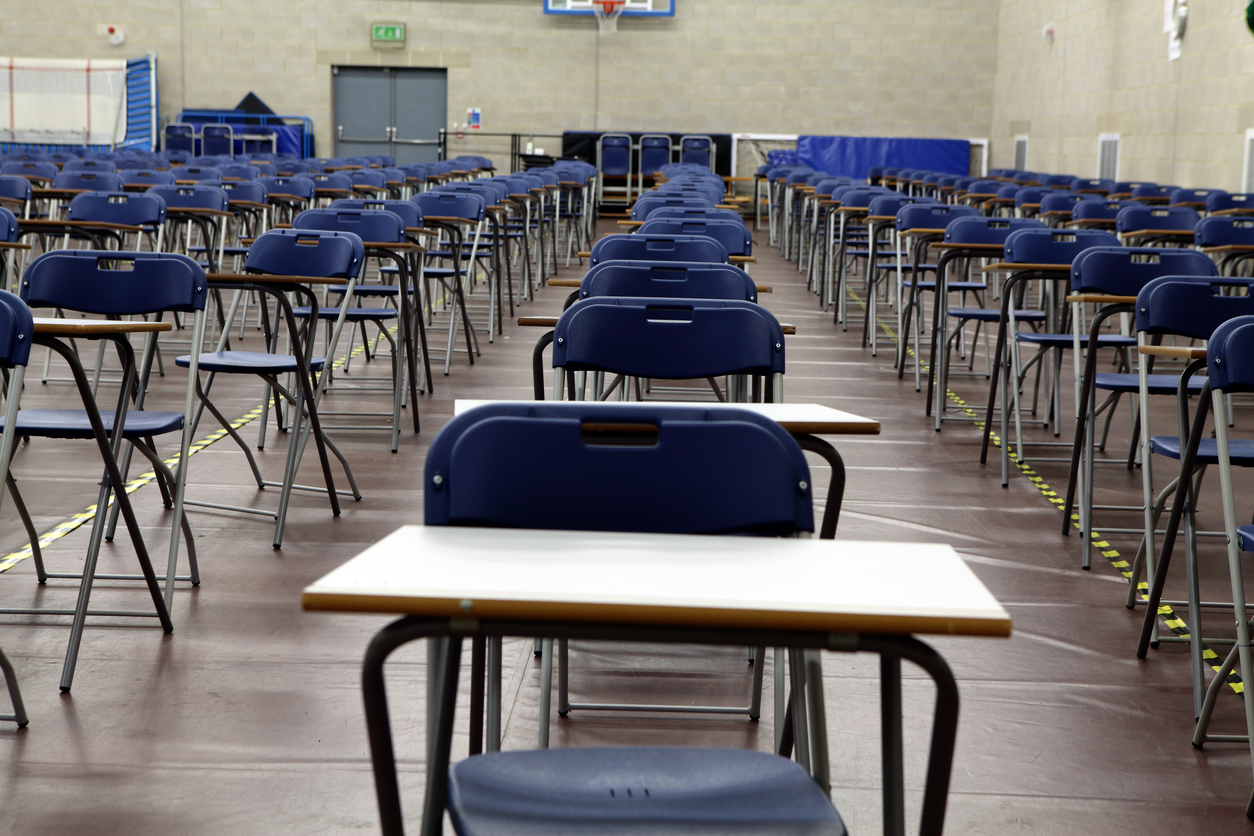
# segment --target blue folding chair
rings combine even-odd
[[[228,124],[206,124],[201,127],[201,145],[202,155],[232,157],[234,156],[234,135],[232,126]]]
[[[88,378],[74,350],[59,340],[34,338],[61,356],[69,364],[85,410],[47,409],[17,410],[18,390],[12,387],[5,427],[24,437],[95,440],[105,464],[86,560],[81,574],[46,572],[37,534],[10,473],[7,482],[24,525],[31,538],[32,555],[40,583],[50,577],[80,580],[78,603],[72,611],[4,607],[0,612],[11,614],[53,613],[74,616],[60,689],[70,691],[85,619],[94,613],[88,607],[101,542],[113,524],[106,521],[112,496],[125,522],[143,574],[110,578],[144,580],[156,612],[109,612],[113,615],[157,617],[166,633],[173,629],[169,614],[175,579],[199,583],[194,543],[184,510],[187,463],[192,434],[190,384],[183,413],[143,410],[156,339],[148,339],[139,364],[125,336],[113,336],[125,370],[115,414],[99,414]],[[59,249],[36,258],[22,276],[21,295],[26,304],[114,317],[144,315],[168,311],[194,314],[194,335],[203,336],[207,289],[204,273],[193,260],[174,254]],[[126,491],[114,487],[126,484],[131,450],[138,450],[154,466],[166,507],[174,510],[164,594],[152,565]],[[171,472],[154,446],[153,437],[178,432],[182,434],[177,475]],[[191,575],[176,576],[180,534],[186,537]],[[118,462],[123,440],[129,442],[128,453]],[[134,409],[126,410],[127,399],[134,401]]]
[[[314,342],[312,328],[301,334],[287,293],[295,293],[308,300],[316,318],[317,296],[299,281],[275,284],[241,275],[239,281],[218,281],[219,288],[236,290],[223,324],[217,351],[176,358],[177,365],[188,368],[194,362],[209,375],[203,390],[197,375],[194,382],[199,403],[193,427],[197,424],[205,407],[244,452],[259,490],[278,486],[281,490],[278,511],[191,501],[187,504],[271,517],[275,519],[274,547],[280,549],[292,490],[326,492],[334,516],[340,516],[339,494],[361,498],[347,459],[323,431],[317,408],[321,394],[317,376],[326,367],[327,359],[313,356]],[[349,281],[348,301],[364,261],[363,241],[352,233],[273,229],[254,241],[243,266],[244,274],[344,279]],[[216,374],[249,374],[259,376],[269,385],[260,424],[258,448],[264,449],[264,434],[272,392],[280,430],[284,430],[280,396],[292,405],[287,462],[282,482],[265,481],[248,446],[209,397]],[[227,340],[243,291],[259,291],[274,299],[286,327],[292,354],[277,354],[279,334],[270,332],[268,320],[264,318],[268,352],[229,350]],[[313,434],[326,488],[296,485],[295,478],[309,434]],[[327,453],[329,448],[341,462],[351,491],[336,491]],[[283,386],[278,377],[291,373],[296,381],[295,393]],[[329,350],[334,352],[343,322],[342,315],[335,327]]]
[[[1205,202],[1205,211],[1209,217],[1217,214],[1224,215],[1233,215],[1254,213],[1254,193],[1240,193],[1234,194],[1217,190],[1206,195]]]
[[[598,189],[597,200],[599,204],[605,197],[605,177],[623,178],[626,185],[617,190],[625,199],[626,203],[630,204],[632,199],[632,139],[629,134],[607,133],[600,136],[597,143],[597,185]]]
[[[1116,217],[1115,229],[1126,246],[1190,246],[1193,242],[1192,232],[1201,217],[1195,209],[1185,206],[1158,207],[1144,206],[1128,206],[1121,210]]]
[[[15,430],[24,370],[29,361],[29,353],[33,338],[33,318],[29,309],[19,297],[5,290],[0,290],[0,369],[4,369],[10,380],[3,429],[0,434],[0,481],[7,483],[9,475],[9,463],[12,456],[16,435]],[[8,658],[0,648],[0,669],[3,673],[13,710],[12,714],[0,715],[0,721],[13,721],[21,728],[29,725],[15,670]],[[0,503],[3,499],[4,491],[0,489]]]
[[[116,231],[120,249],[142,250],[142,239],[147,237],[150,251],[159,252],[163,250],[166,213],[166,204],[159,196],[146,193],[112,192],[100,191],[80,193],[71,200],[66,211],[66,218],[70,221],[91,221],[138,227],[133,247],[127,247],[123,231]]]
[[[1254,256],[1254,218],[1237,215],[1211,216],[1200,219],[1194,229],[1194,245],[1202,251],[1217,257],[1219,272],[1223,275],[1235,275],[1243,263]]]
[[[680,163],[698,166],[713,171],[715,166],[714,145],[712,138],[704,135],[685,135],[680,138]]]
[[[83,170],[64,172],[56,176],[53,181],[52,188],[56,189],[113,192],[122,190],[123,184],[121,177],[116,172]]]
[[[195,153],[195,129],[191,124],[173,123],[165,126],[164,133],[163,153],[175,152],[187,154],[189,157]]]
[[[138,170],[154,171],[157,167],[157,161],[151,158],[131,157],[120,159],[115,162],[116,171],[120,172],[129,170],[133,171]]]
[[[8,174],[0,174],[0,207],[6,208],[22,218],[29,218],[33,195],[33,186],[31,181],[24,177]]]
[[[651,218],[637,230],[636,235],[706,236],[719,242],[727,252],[730,263],[745,264],[753,262],[751,233],[741,220],[712,219],[702,220],[692,220],[677,218]]]
[[[605,261],[676,261],[724,264],[730,263],[728,251],[719,241],[704,235],[661,235],[636,233],[632,234],[607,235],[597,241],[590,252],[589,262],[591,267]]]
[[[62,167],[62,172],[79,172],[83,171],[116,172],[117,168],[116,164],[111,160],[99,159],[74,159],[64,163]]]
[[[141,191],[159,185],[175,185],[175,176],[168,171],[147,170],[139,169],[123,169],[117,172],[123,183],[123,189]]]
[[[18,176],[23,177],[30,181],[46,185],[51,184],[58,174],[60,170],[54,163],[31,160],[10,160],[0,165],[0,174]]]
[[[193,230],[199,232],[200,242],[206,257],[205,265],[208,272],[219,272],[224,254],[228,219],[232,217],[227,193],[221,188],[201,184],[151,187],[146,193],[160,197],[166,204],[167,220],[173,229],[165,236],[171,247],[181,249],[188,255],[201,251],[193,243]]]
[[[176,182],[183,185],[204,180],[217,180],[222,178],[221,167],[205,165],[185,165],[183,166],[172,166],[170,172],[175,176]]]
[[[422,213],[425,224],[446,234],[449,245],[448,251],[429,252],[428,257],[446,258],[451,261],[452,267],[424,266],[423,278],[437,280],[444,289],[445,306],[449,312],[448,338],[444,358],[444,375],[450,374],[459,316],[465,337],[468,360],[472,366],[479,351],[477,335],[466,305],[466,285],[464,279],[473,268],[487,210],[486,200],[478,194],[466,192],[433,191],[429,190],[409,199]],[[433,300],[430,287],[423,287],[424,299]],[[473,230],[473,238],[467,253],[467,230]],[[429,317],[434,316],[436,306],[433,302],[428,305]],[[429,318],[427,324],[434,325],[433,319]]]
[[[669,135],[661,134],[643,134],[639,140],[639,168],[637,184],[640,194],[644,195],[644,185],[646,178],[651,182],[655,179],[655,175],[665,166],[670,164],[672,156],[671,139]]]
[[[659,195],[653,191],[640,198],[633,204],[631,220],[642,222],[648,220],[652,213],[660,208],[669,207],[688,209],[713,209],[715,205],[708,198],[697,195],[686,195],[682,194],[671,196]]]

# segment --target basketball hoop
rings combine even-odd
[[[601,35],[616,32],[618,19],[626,8],[626,0],[591,0],[594,13],[599,25],[599,31]]]

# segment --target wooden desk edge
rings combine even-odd
[[[463,610],[461,601],[443,598],[419,598],[411,596],[354,594],[305,589],[300,600],[305,611],[411,614],[440,618],[510,619],[630,624],[675,625],[734,629],[743,628],[897,634],[1009,637],[1012,627],[1010,619],[951,616],[907,616],[781,611],[764,612],[726,608],[623,604],[616,605],[575,602],[474,600],[470,613]]]
[[[109,334],[163,332],[172,330],[173,323],[165,322],[71,319],[36,317],[34,321],[34,333],[71,336],[95,334]]]
[[[1139,347],[1139,353],[1143,355],[1162,356],[1189,359],[1206,359],[1206,349],[1193,347],[1144,345]]]
[[[1136,300],[1136,296],[1123,296],[1104,294],[1068,294],[1064,300],[1068,302],[1112,304],[1135,304]]]
[[[316,277],[256,274],[242,274],[208,273],[205,278],[211,282],[251,284],[346,284],[349,280],[336,277]]]
[[[983,271],[1043,272],[1048,271],[1052,272],[1071,271],[1071,265],[1049,264],[1019,263],[1011,263],[999,262],[999,263],[982,267]]]

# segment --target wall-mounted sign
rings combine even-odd
[[[397,22],[380,22],[371,24],[371,46],[378,49],[396,49],[403,48],[405,44],[405,24]]]
[[[469,130],[476,131],[481,130],[481,112],[480,108],[468,108],[467,113],[466,124]]]

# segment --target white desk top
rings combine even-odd
[[[673,406],[717,409],[738,408],[754,412],[774,421],[791,433],[802,433],[818,435],[879,434],[881,429],[878,421],[817,404],[793,403],[742,403],[658,401],[645,403],[614,401],[612,405],[628,408],[638,408],[664,406]],[[454,405],[454,415],[459,416],[475,407],[496,403],[519,403],[538,404],[538,401],[521,401],[456,399]]]
[[[1008,636],[1012,625],[1006,612],[949,545],[718,536],[641,534],[450,527],[404,526],[304,590],[301,603],[306,610],[394,613],[446,617],[520,619],[907,634]]]

